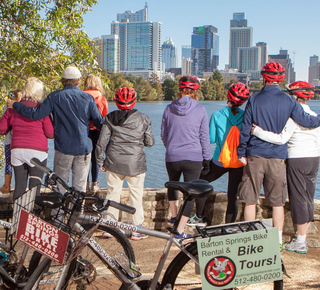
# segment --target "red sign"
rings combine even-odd
[[[66,250],[68,245],[69,235],[63,232],[57,228],[52,225],[33,215],[22,209],[21,209],[18,227],[17,232],[17,239],[26,244],[40,253],[61,264],[62,264],[64,259]]]

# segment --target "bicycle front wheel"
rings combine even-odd
[[[171,289],[202,289],[201,277],[200,272],[199,265],[198,265],[184,253],[180,252],[173,260],[170,264],[165,273],[162,282],[161,289],[164,289],[166,286],[171,285]],[[193,256],[198,259],[197,242],[193,242],[185,249]]]
[[[29,279],[27,284],[24,288],[24,290],[34,290],[38,289],[45,290],[50,290],[55,289],[62,273],[63,273],[64,266],[53,261],[47,257],[44,257]],[[67,289],[68,285],[76,266],[77,260],[76,258],[68,265],[70,266],[66,269],[67,273],[62,282],[60,289],[62,290]]]
[[[72,280],[74,285],[76,282],[78,289],[85,289],[89,284],[91,289],[119,289],[122,283],[115,277],[101,258],[87,245],[83,250],[78,257],[78,261],[74,275]],[[113,228],[103,225],[99,225],[93,236],[95,240],[108,254],[112,258],[121,251],[135,264],[135,255],[131,244],[127,237],[119,229]]]

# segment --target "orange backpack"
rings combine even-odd
[[[230,130],[223,146],[219,157],[219,162],[221,162],[225,168],[238,168],[244,166],[243,163],[238,160],[237,150],[238,144],[239,146],[240,131],[237,126],[233,125]],[[230,123],[231,124],[232,124],[228,118],[227,118]]]

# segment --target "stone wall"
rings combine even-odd
[[[144,214],[145,216],[144,227],[165,231],[167,227],[167,221],[171,216],[169,204],[167,198],[166,189],[145,189],[144,198]],[[208,219],[210,225],[224,224],[227,199],[226,193],[222,192],[215,192],[215,194],[209,197],[207,200],[205,208],[205,214]],[[315,222],[311,223],[310,229],[308,235],[308,242],[310,247],[320,247],[320,201],[315,199]],[[286,240],[289,240],[295,233],[292,223],[289,204],[287,200],[285,207],[285,225],[283,233]],[[257,208],[257,219],[261,219],[272,218],[272,208],[265,204],[265,200],[263,196],[261,196]],[[244,220],[243,216],[244,204],[240,202],[237,221],[242,221]],[[122,196],[122,203],[128,203],[128,190],[124,188]],[[121,213],[120,218],[122,221],[131,219],[129,214]]]

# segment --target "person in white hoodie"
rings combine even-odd
[[[284,128],[280,134],[276,134],[272,132],[264,131],[260,127],[253,125],[252,134],[265,141],[281,145],[287,143],[288,147],[288,155],[286,171],[287,173],[287,183],[290,207],[293,224],[297,226],[297,237],[292,239],[290,242],[285,244],[285,250],[292,251],[299,253],[308,253],[306,237],[310,224],[314,219],[314,199],[315,189],[319,165],[320,145],[320,128],[308,129],[300,126],[290,118],[287,122]],[[315,87],[310,83],[302,81],[298,81],[288,85],[288,91],[301,105],[306,113],[317,116],[317,114],[310,109],[306,102],[314,97],[314,91]]]

